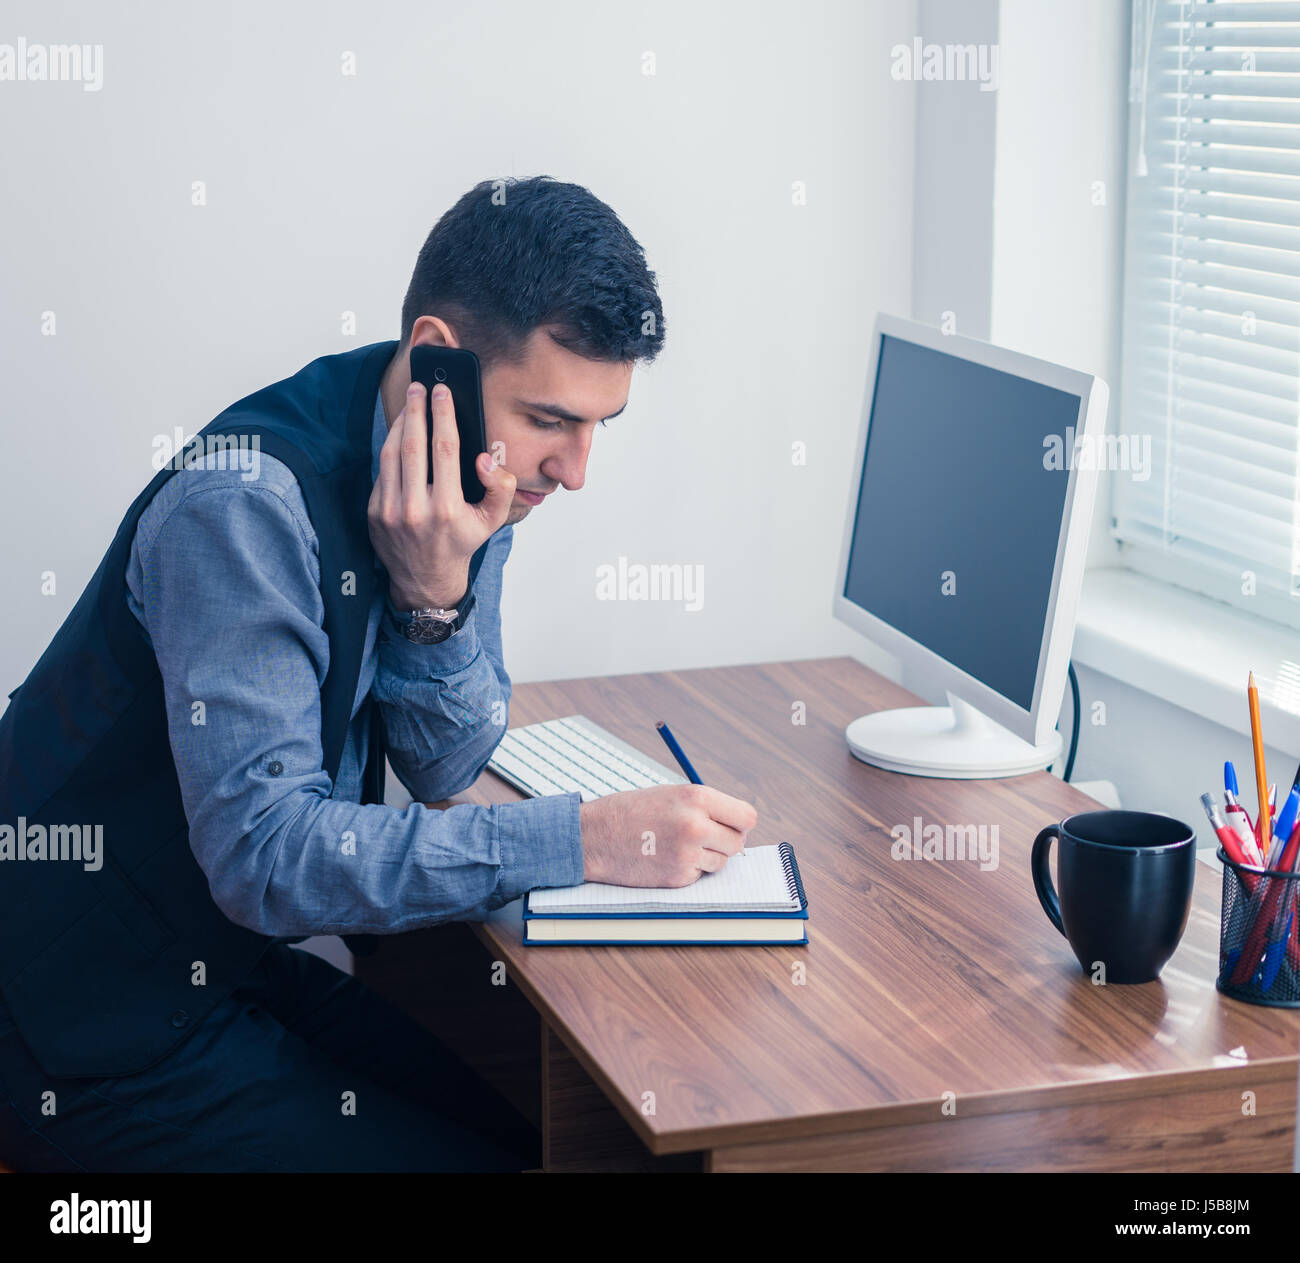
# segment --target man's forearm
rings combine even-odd
[[[462,804],[437,812],[415,802],[402,811],[375,804],[361,805],[304,792],[287,794],[231,847],[228,814],[198,812],[191,828],[191,845],[210,882],[215,901],[229,919],[265,935],[394,933],[452,920],[476,920],[534,887],[580,883],[583,870],[578,794],[561,795],[490,807]]]
[[[476,609],[459,632],[441,644],[421,645],[404,640],[386,612],[381,632],[379,666],[372,692],[382,711],[389,759],[397,775],[415,799],[425,802],[446,798],[468,787],[479,776],[504,732],[508,713],[508,696],[478,634]]]

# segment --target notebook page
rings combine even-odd
[[[797,912],[801,906],[797,898],[791,896],[778,845],[748,847],[744,855],[733,856],[719,872],[706,874],[690,885],[671,889],[646,889],[591,882],[569,887],[533,890],[528,897],[528,908],[533,914],[665,912],[696,913],[727,911]]]

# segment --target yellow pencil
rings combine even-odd
[[[1260,715],[1258,690],[1252,670],[1248,677],[1248,699],[1259,807],[1256,830],[1261,849],[1266,855],[1271,842],[1272,822],[1269,806],[1264,751]]]

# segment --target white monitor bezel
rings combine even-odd
[[[1086,555],[1097,481],[1095,461],[1086,468],[1071,460],[1043,635],[1040,641],[1031,706],[1024,708],[843,596],[855,524],[882,341],[887,336],[951,355],[1076,395],[1080,402],[1075,424],[1076,445],[1081,436],[1094,452],[1104,428],[1109,390],[1101,378],[962,335],[948,334],[919,322],[880,313],[874,327],[832,611],[834,616],[900,659],[903,664],[963,700],[1026,741],[1039,746],[1048,741],[1057,722],[1064,691]]]

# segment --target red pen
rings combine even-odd
[[[1294,928],[1287,942],[1286,953],[1288,959],[1296,969],[1300,970],[1300,936],[1295,933]],[[1296,842],[1296,859],[1293,863],[1300,863],[1300,822],[1298,822],[1289,841]],[[1293,902],[1296,897],[1293,893]]]
[[[1201,802],[1209,820],[1226,853],[1235,863],[1245,866],[1256,866],[1256,861],[1245,852],[1241,839],[1237,833],[1227,822],[1222,812],[1209,793],[1201,795]],[[1247,892],[1253,894],[1256,882],[1252,876],[1243,873],[1243,882],[1247,883]]]
[[[1261,867],[1266,867],[1266,860],[1256,840],[1254,824],[1245,810],[1240,808],[1237,812],[1230,813],[1227,818],[1230,824],[1234,826],[1242,841],[1243,849],[1250,858],[1251,862]]]
[[[1253,858],[1249,858],[1242,840],[1228,824],[1209,793],[1201,795],[1201,801],[1212,826],[1226,853],[1236,864],[1252,867],[1256,862]],[[1240,877],[1252,905],[1249,911],[1257,917],[1259,912],[1256,897],[1259,881],[1257,875],[1247,872],[1241,872]],[[1288,956],[1300,967],[1300,939],[1293,938],[1288,944]]]
[[[1250,858],[1250,862],[1263,866],[1263,857],[1259,852],[1255,839],[1255,826],[1248,813],[1231,791],[1225,791],[1226,807],[1225,812],[1229,824],[1235,828],[1245,852]]]

